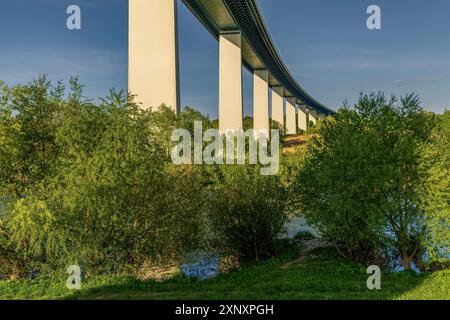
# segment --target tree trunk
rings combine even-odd
[[[411,270],[411,266],[412,260],[410,257],[405,255],[401,257],[402,261],[402,266],[403,266],[405,271],[407,270]]]

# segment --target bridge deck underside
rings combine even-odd
[[[251,71],[262,69],[269,69],[269,82],[270,86],[275,87],[282,86],[284,89],[284,96],[289,97],[295,97],[298,104],[305,104],[318,111],[325,114],[332,114],[335,112],[328,108],[309,95],[296,81],[285,66],[272,41],[263,20],[255,0],[182,0],[185,4],[217,40],[219,37],[220,33],[238,30],[242,32],[242,53],[244,66]]]

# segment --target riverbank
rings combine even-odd
[[[298,253],[293,250],[279,257],[263,262],[255,263],[243,267],[239,270],[202,281],[177,275],[162,282],[150,281],[139,281],[130,277],[104,276],[85,279],[82,283],[82,291],[71,291],[66,288],[64,279],[44,279],[29,281],[0,281],[0,299],[151,299],[290,299],[450,299],[450,270],[431,273],[383,273],[381,279],[381,290],[369,290],[366,286],[367,275],[364,267],[341,258],[329,249],[320,248],[314,251],[301,263],[288,264],[297,258]]]

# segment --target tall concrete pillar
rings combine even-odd
[[[228,33],[221,33],[219,41],[219,127],[219,132],[224,133],[243,128],[243,113],[242,80],[242,64],[241,41],[241,32],[230,32]]]
[[[308,118],[306,106],[303,105],[298,108],[298,126],[300,129],[305,131],[308,130]]]
[[[314,110],[310,110],[309,113],[309,121],[313,122],[314,126],[317,122],[317,118],[318,119],[317,115],[317,111]]]
[[[269,74],[268,70],[255,70],[254,73],[254,129],[257,136],[263,135],[267,137],[269,136],[270,127],[269,118],[269,97],[268,86]]]
[[[290,98],[286,98],[286,133],[289,134],[296,134],[297,132],[296,108],[296,106],[295,98],[288,97]]]
[[[144,108],[155,107],[165,104],[178,113],[180,107],[179,98],[178,42],[177,35],[177,15],[176,0],[129,0],[129,53],[128,90],[137,96],[137,102],[141,102]]]
[[[282,128],[286,127],[285,126],[284,119],[284,110],[283,87],[272,87],[272,120],[274,120],[281,124]]]

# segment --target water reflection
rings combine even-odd
[[[205,252],[196,252],[188,255],[180,264],[180,270],[183,275],[190,277],[194,277],[203,280],[214,277],[221,272],[220,263],[220,258],[217,254]],[[280,236],[280,238],[293,238],[298,233],[307,231],[313,234],[316,234],[315,230],[308,226],[304,218],[300,217],[296,217],[285,224],[284,231]]]
[[[181,263],[180,268],[183,275],[190,277],[194,277],[203,280],[216,276],[219,272],[219,257],[216,255],[211,253],[197,252],[198,253],[193,253],[187,256],[185,260]]]

